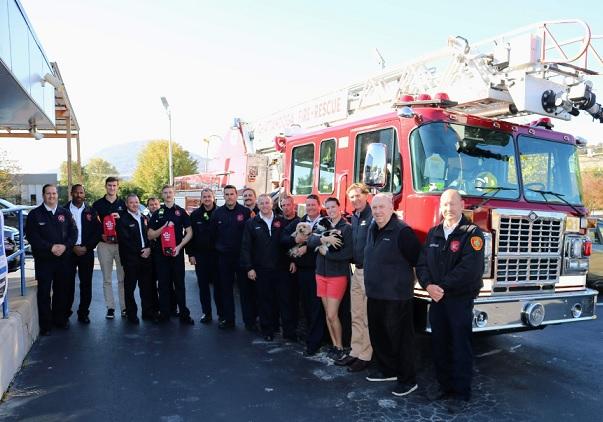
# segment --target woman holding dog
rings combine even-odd
[[[325,204],[328,220],[332,229],[325,235],[312,235],[308,240],[308,248],[312,250],[318,248],[318,253],[316,259],[316,273],[317,295],[321,300],[325,311],[328,330],[335,350],[332,357],[336,362],[347,357],[342,345],[342,326],[338,314],[340,304],[346,290],[350,272],[350,261],[353,255],[352,234],[351,225],[342,218],[339,199],[333,197],[326,200]]]

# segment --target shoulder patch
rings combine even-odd
[[[479,251],[483,248],[483,240],[478,236],[472,236],[470,240],[471,245],[474,250]]]

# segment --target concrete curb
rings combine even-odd
[[[23,361],[39,334],[39,326],[36,293],[37,289],[29,286],[26,296],[10,296],[10,294],[15,292],[9,292],[10,304],[10,313],[7,319],[0,319],[0,398],[5,393],[14,377],[21,367]]]

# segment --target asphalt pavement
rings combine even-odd
[[[544,330],[475,338],[476,359],[473,398],[468,404],[454,407],[447,402],[430,401],[428,397],[436,391],[428,336],[417,336],[419,391],[401,399],[391,395],[391,383],[371,383],[364,380],[365,373],[351,374],[331,363],[323,353],[311,358],[302,356],[303,344],[283,341],[278,335],[272,343],[244,330],[238,313],[238,327],[235,331],[221,332],[215,323],[207,326],[198,323],[201,313],[194,271],[190,267],[186,274],[187,300],[196,326],[181,326],[176,319],[166,326],[143,322],[136,327],[119,318],[106,321],[100,270],[95,270],[90,326],[78,324],[73,315],[70,330],[53,332],[51,337],[41,337],[32,348],[13,384],[0,405],[0,421],[168,421],[372,421],[507,420],[511,421],[602,420],[603,403],[600,399],[603,388],[603,320],[549,327]],[[603,312],[601,302],[596,310]]]

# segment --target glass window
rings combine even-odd
[[[381,143],[386,145],[387,164],[386,181],[385,187],[380,191],[396,193],[400,192],[402,183],[402,176],[401,161],[398,146],[396,131],[392,128],[388,128],[375,131],[358,134],[356,138],[355,149],[355,167],[354,182],[362,182],[362,172],[365,166],[366,153],[368,146],[373,143]]]
[[[318,189],[319,193],[332,193],[335,179],[335,164],[336,142],[333,138],[322,142],[320,146],[319,180]]]
[[[414,190],[421,192],[441,192],[448,188],[453,188],[465,195],[484,196],[492,196],[515,199],[519,197],[518,181],[515,154],[515,147],[512,136],[503,132],[482,128],[439,122],[424,125],[412,131],[410,139]]]
[[[293,148],[292,157],[291,186],[291,193],[294,195],[307,195],[312,193],[313,177],[314,149],[314,144],[309,144]]]
[[[521,168],[525,198],[530,201],[561,203],[582,204],[582,193],[577,150],[576,146],[542,139],[520,136],[518,142]]]

